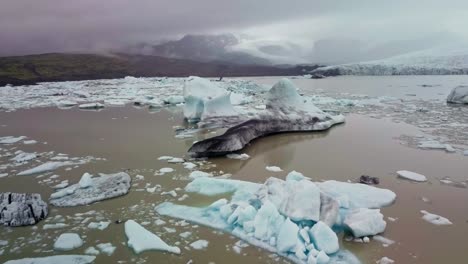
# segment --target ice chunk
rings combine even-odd
[[[32,153],[20,152],[14,157],[9,160],[11,160],[16,162],[19,163],[27,162],[28,161],[36,158],[37,157],[36,153]]]
[[[17,174],[18,175],[22,176],[23,175],[28,175],[41,173],[55,170],[59,168],[65,166],[72,165],[75,163],[68,161],[50,161],[33,168],[23,171]]]
[[[13,144],[18,142],[26,138],[25,136],[14,137],[12,136],[7,136],[5,137],[0,137],[0,144]]]
[[[435,225],[452,225],[452,222],[448,219],[439,215],[433,214],[428,212],[424,210],[419,211],[423,214],[423,216],[422,218],[426,221]]]
[[[320,191],[314,183],[306,180],[296,181],[286,181],[276,178],[270,177],[258,191],[257,196],[263,201],[267,200],[271,201],[282,214],[290,218],[294,221],[309,220],[318,221],[320,213]]]
[[[464,156],[468,156],[468,150],[465,150],[463,153]]]
[[[309,234],[314,244],[318,250],[322,250],[327,254],[332,254],[338,251],[339,247],[338,238],[335,232],[326,224],[320,221],[319,221],[310,229]]]
[[[427,181],[427,180],[426,176],[414,172],[403,170],[399,171],[397,171],[398,176],[399,176],[406,179],[419,182],[423,182]]]
[[[247,190],[252,192],[260,187],[260,185],[255,183],[248,182],[236,180],[222,179],[217,179],[206,177],[200,177],[202,178],[197,178],[191,182],[185,187],[185,191],[189,192],[193,192],[205,195],[212,196],[221,194],[226,193],[235,192],[239,189]]]
[[[319,264],[325,264],[330,262],[330,258],[329,257],[324,251],[320,251],[317,256],[316,259],[316,263]]]
[[[229,93],[208,80],[198,77],[189,77],[184,84],[183,92],[185,101],[184,110],[184,117],[191,122],[196,122],[203,118],[216,116],[237,115],[233,107],[232,107]]]
[[[383,257],[375,263],[380,264],[390,264],[395,263],[395,261],[387,257]]]
[[[207,247],[208,247],[209,242],[205,240],[198,240],[190,244],[191,247],[197,250],[201,250],[206,248]]]
[[[286,177],[286,181],[300,181],[305,179],[306,180],[310,180],[310,178],[306,177],[301,173],[296,171],[291,171]]]
[[[280,214],[274,204],[267,200],[266,200],[258,211],[257,215],[255,216],[254,223],[255,230],[254,233],[255,238],[265,241],[269,241],[271,237],[276,236],[280,228],[284,221],[284,217]],[[296,234],[297,237],[297,231]]]
[[[197,168],[197,165],[191,162],[184,162],[183,164],[184,168],[191,170],[195,168],[196,166]]]
[[[396,194],[389,190],[358,183],[350,183],[331,180],[320,183],[316,185],[326,194],[335,199],[339,202],[341,207],[345,208],[349,207],[354,208],[380,208],[392,204],[396,198]]]
[[[25,140],[24,139],[23,144],[28,145],[35,144],[38,142],[35,140]]]
[[[175,157],[172,158],[167,160],[168,163],[184,163],[184,159]]]
[[[375,240],[378,241],[383,244],[384,247],[386,247],[395,243],[396,242],[392,240],[385,237],[378,235],[376,235],[372,237],[374,241]]]
[[[250,158],[250,156],[244,153],[242,154],[227,154],[226,157],[230,159],[246,160]]]
[[[88,247],[85,251],[84,253],[88,255],[98,255],[100,253],[96,248],[92,247]]]
[[[75,249],[81,247],[83,244],[83,242],[79,235],[75,233],[62,233],[55,242],[54,245],[54,250],[63,251],[67,251]]]
[[[174,171],[174,169],[169,167],[165,167],[163,168],[162,168],[158,171],[162,174],[170,173]]]
[[[283,171],[280,167],[276,166],[266,166],[266,167],[265,169],[272,172],[279,172]]]
[[[110,243],[101,243],[97,245],[98,249],[103,253],[109,256],[110,256],[115,252],[116,248],[115,246],[114,246]]]
[[[27,258],[15,260],[11,260],[4,263],[5,264],[89,264],[94,262],[95,258],[95,256],[80,255],[56,255],[54,256],[43,257],[35,258]]]
[[[201,171],[192,171],[189,176],[189,178],[195,179],[197,178],[206,177],[210,177],[214,176],[210,173],[205,172]]]
[[[50,204],[57,206],[70,206],[85,205],[99,201],[116,197],[126,194],[130,188],[131,178],[127,173],[121,172],[120,173],[110,174],[100,174],[100,176],[91,178],[92,182],[89,188],[80,188],[79,183],[70,186],[57,192],[52,194],[50,198]]]
[[[350,211],[346,215],[343,223],[353,234],[356,237],[362,237],[371,235],[375,235],[383,232],[386,227],[386,223],[383,219],[383,215],[380,213],[380,209],[357,208]]]
[[[78,107],[81,109],[99,109],[104,108],[104,105],[100,103],[88,103],[84,104],[80,104]]]
[[[164,242],[161,238],[147,230],[143,227],[133,220],[129,220],[125,222],[125,233],[128,239],[128,246],[134,250],[136,254],[149,250],[160,250],[170,252],[176,254],[180,254],[180,249],[174,246],[170,246]]]
[[[84,173],[81,178],[78,184],[80,188],[87,188],[91,186],[92,186],[93,182],[92,179],[92,175],[88,173]]]
[[[48,208],[47,203],[42,200],[40,194],[34,193],[13,193],[8,192],[4,193],[0,193],[0,225],[9,226],[19,226],[32,225],[37,223],[48,216]]]
[[[455,87],[450,93],[447,98],[447,102],[449,103],[462,104],[468,104],[468,86],[457,86],[459,87]]]
[[[288,218],[282,223],[282,224],[279,230],[277,239],[276,246],[279,252],[281,252],[285,253],[294,250],[298,241],[298,237],[299,227]]]
[[[163,100],[163,101],[165,104],[176,105],[182,103],[184,103],[184,98],[183,96],[173,95],[174,96],[170,96]]]
[[[102,221],[98,222],[91,222],[88,224],[88,228],[92,229],[96,229],[103,230],[107,228],[110,224],[110,221]]]

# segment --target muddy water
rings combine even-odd
[[[71,183],[77,182],[84,172],[96,173],[101,172],[108,173],[126,170],[132,177],[134,185],[128,195],[87,206],[68,208],[51,207],[49,218],[37,225],[37,229],[32,227],[14,228],[0,227],[0,240],[8,240],[9,244],[0,258],[0,262],[25,257],[47,256],[53,254],[53,242],[62,232],[78,232],[85,242],[84,246],[65,254],[83,254],[87,247],[109,242],[118,248],[111,257],[100,253],[95,263],[115,263],[120,260],[129,263],[187,263],[190,259],[197,263],[278,263],[286,262],[263,250],[250,246],[242,250],[241,254],[234,253],[232,247],[238,239],[205,227],[185,225],[179,221],[161,217],[167,224],[158,227],[153,221],[159,218],[154,212],[154,206],[165,200],[187,204],[205,205],[217,199],[191,195],[183,203],[169,196],[146,192],[144,188],[148,183],[150,188],[160,183],[163,192],[186,186],[189,171],[179,164],[169,164],[156,158],[160,156],[167,155],[182,157],[195,138],[182,140],[174,138],[174,126],[184,126],[180,112],[176,109],[151,113],[144,109],[126,108],[109,108],[98,112],[49,108],[0,113],[0,132],[0,136],[15,135],[25,135],[40,142],[34,145],[15,144],[16,150],[44,152],[51,150],[75,156],[92,156],[105,158],[106,162],[97,160],[68,171],[62,168],[41,178],[34,176],[13,176],[16,171],[7,171],[10,176],[0,179],[0,191],[39,192],[47,199],[53,188],[37,182],[53,174],[59,175],[57,181],[69,179]],[[467,263],[465,240],[468,233],[468,190],[440,184],[438,179],[448,176],[457,181],[467,181],[468,158],[437,151],[423,151],[402,146],[395,138],[402,134],[419,133],[411,126],[349,114],[346,124],[338,126],[326,132],[282,134],[257,140],[244,151],[253,158],[244,161],[216,158],[201,165],[203,169],[217,174],[232,173],[232,178],[257,182],[262,182],[270,176],[283,178],[288,171],[297,170],[316,180],[353,180],[364,174],[380,177],[381,186],[392,190],[398,194],[396,204],[383,210],[385,216],[399,218],[395,223],[389,221],[384,236],[397,241],[386,249],[378,242],[372,241],[369,245],[344,241],[342,246],[351,250],[365,263],[374,263],[383,256],[387,256],[401,263],[449,263]],[[140,223],[148,221],[146,228],[158,234],[170,244],[177,244],[183,250],[180,256],[158,252],[145,252],[137,256],[127,247],[123,224],[113,224],[103,231],[87,229],[74,214],[87,212],[95,209],[92,221],[134,219]],[[395,171],[402,169],[410,170],[425,174],[430,182],[417,184],[396,178]],[[422,220],[420,210],[426,210],[449,218],[455,224],[451,226],[435,226]],[[43,230],[42,226],[58,215],[62,215],[69,226],[61,229]],[[187,245],[199,239],[209,240],[209,247],[204,250],[191,250]],[[154,171],[163,167],[173,167],[175,172],[160,176],[154,176]],[[264,170],[267,165],[280,166],[286,172],[274,173]],[[194,233],[186,240],[178,235],[186,230]],[[169,233],[164,227],[175,228],[176,233]],[[144,180],[135,180],[138,174],[145,176]],[[8,158],[1,158],[2,164],[8,162]],[[31,164],[14,170],[30,168]],[[422,201],[422,197],[429,198],[429,202]],[[177,191],[179,198],[184,191]]]

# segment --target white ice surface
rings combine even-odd
[[[426,176],[414,172],[403,170],[399,171],[397,171],[398,176],[399,176],[406,179],[418,182],[423,182],[427,181],[427,180]]]
[[[27,258],[15,260],[11,260],[4,263],[5,264],[89,264],[94,262],[95,258],[95,256],[80,255],[56,255],[54,256],[43,257],[33,258]]]
[[[151,250],[158,250],[170,252],[176,254],[180,254],[180,249],[174,246],[170,246],[165,242],[158,236],[151,232],[146,229],[133,220],[129,220],[125,222],[125,233],[128,239],[127,245],[134,250],[138,254],[144,251]]]
[[[57,239],[54,243],[54,250],[61,251],[67,251],[75,249],[80,247],[83,245],[83,241],[78,234],[74,233],[62,233]]]

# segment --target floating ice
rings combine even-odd
[[[56,255],[54,256],[43,257],[33,258],[27,258],[15,260],[11,260],[4,263],[5,264],[89,264],[94,262],[95,258],[95,256],[80,255]]]
[[[91,187],[93,183],[92,176],[92,175],[88,173],[84,173],[81,178],[78,184],[79,186],[79,188],[86,188]]]
[[[279,172],[283,171],[280,167],[276,166],[266,166],[266,167],[265,169],[271,172]]]
[[[399,176],[406,179],[419,182],[423,182],[427,181],[427,180],[426,176],[414,172],[403,170],[399,171],[397,171],[398,176]]]
[[[277,238],[276,246],[278,251],[284,253],[295,250],[298,240],[299,227],[288,218],[287,218],[280,226]]]
[[[126,194],[129,190],[131,181],[130,177],[127,173],[121,172],[120,173],[110,174],[100,174],[100,176],[91,178],[92,182],[88,188],[81,188],[79,183],[70,186],[52,194],[50,198],[50,204],[57,206],[70,206],[85,205],[99,201],[116,197]]]
[[[163,100],[165,104],[177,105],[178,104],[184,103],[184,98],[183,96],[179,96],[173,95],[175,96],[170,96]]]
[[[165,167],[163,168],[162,168],[158,171],[162,174],[170,173],[174,171],[174,169],[169,167]]]
[[[372,237],[374,241],[375,240],[378,241],[383,244],[384,247],[390,246],[391,245],[395,243],[396,242],[392,240],[385,237],[378,235],[376,235]]]
[[[91,222],[88,224],[88,228],[92,229],[96,229],[103,230],[107,228],[110,224],[110,221],[102,221],[98,222]]]
[[[447,144],[443,144],[437,141],[433,140],[428,140],[430,141],[420,141],[418,145],[419,148],[426,149],[439,149],[444,150],[448,152],[454,152],[456,151],[451,145]]]
[[[12,193],[9,192],[5,193],[0,193],[0,225],[11,226],[18,226],[33,225],[37,223],[48,216],[48,208],[47,203],[42,200],[40,194],[35,193],[31,194],[27,193]]]
[[[447,102],[449,103],[462,104],[468,104],[468,86],[457,86],[459,87],[455,87],[448,96],[447,98]]]
[[[5,137],[0,137],[0,144],[13,144],[18,142],[26,138],[25,136],[14,137],[12,136],[7,136]]]
[[[79,235],[75,233],[62,233],[55,242],[54,245],[54,250],[61,251],[67,251],[75,249],[81,247],[83,244],[83,242]]]
[[[88,103],[84,104],[80,104],[78,107],[81,109],[99,109],[104,108],[104,105],[100,103]]]
[[[395,263],[395,261],[387,257],[382,257],[381,259],[377,261],[377,264],[390,264]]]
[[[423,216],[422,218],[426,221],[435,225],[452,225],[452,222],[448,219],[439,215],[433,214],[428,212],[424,210],[419,211],[423,214]]]
[[[133,220],[129,220],[125,222],[125,233],[128,239],[128,246],[134,250],[136,254],[149,250],[158,250],[167,251],[176,254],[180,254],[180,250],[178,247],[170,246],[164,242],[161,238],[147,230]]]
[[[210,177],[214,176],[210,173],[205,172],[201,171],[192,171],[189,176],[189,178],[195,179],[197,178],[206,177]]]
[[[33,168],[23,171],[17,174],[18,175],[22,176],[23,175],[28,175],[41,173],[55,170],[61,167],[66,166],[72,165],[75,163],[68,161],[62,161],[64,162],[56,161],[50,161]]]
[[[185,162],[184,159],[175,157],[172,158],[167,160],[167,162],[172,163],[183,163]]]
[[[183,165],[185,169],[187,169],[191,170],[195,168],[196,166],[197,168],[197,165],[191,162],[184,162]]]
[[[19,163],[27,162],[28,161],[36,158],[37,156],[37,154],[36,153],[32,153],[20,152],[14,157],[9,160],[11,160],[16,162]]]
[[[201,250],[207,248],[209,243],[208,241],[204,240],[198,240],[190,244],[191,247],[197,250]]]
[[[244,181],[223,179],[217,179],[205,177],[200,177],[202,178],[197,178],[191,182],[185,187],[185,191],[189,192],[193,192],[205,195],[212,196],[221,194],[226,193],[234,192],[240,189],[254,191],[252,190],[256,190],[261,186],[258,184]]]
[[[116,248],[115,246],[114,246],[110,243],[101,243],[97,245],[96,245],[99,250],[103,253],[109,256],[110,256],[115,252]]]
[[[243,153],[244,154],[229,154],[225,156],[230,159],[246,160],[250,158],[251,157],[247,154]]]
[[[357,208],[350,211],[346,216],[344,220],[344,225],[352,232],[355,237],[362,237],[371,235],[375,235],[383,232],[386,227],[386,223],[383,219],[383,215],[380,213],[380,209]]]

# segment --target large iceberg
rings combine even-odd
[[[102,174],[98,177],[92,177],[88,174],[84,174],[80,182],[60,190],[52,194],[50,198],[50,202],[52,205],[64,207],[70,206],[87,205],[99,201],[125,195],[130,190],[131,178],[125,171],[113,174]]]
[[[207,207],[193,207],[166,202],[158,205],[155,209],[159,214],[182,219],[228,232],[251,244],[276,253],[296,263],[360,263],[353,255],[346,251],[339,249],[339,239],[334,230],[352,232],[357,229],[356,220],[367,221],[359,218],[358,210],[379,212],[379,209],[367,209],[367,205],[373,208],[378,208],[392,203],[395,198],[394,192],[365,185],[356,187],[352,182],[340,185],[343,195],[328,190],[329,185],[325,184],[324,190],[320,187],[322,183],[316,183],[303,176],[299,178],[296,172],[296,177],[288,177],[287,181],[275,178],[270,178],[263,184],[252,183],[236,180],[211,178],[205,177],[196,179],[186,186],[186,191],[207,195],[219,195],[223,193],[233,193],[230,201],[224,198],[216,201]],[[379,221],[373,221],[373,231],[383,232],[378,225]],[[339,207],[346,197],[347,205]],[[344,225],[342,219],[347,219],[348,226]],[[320,221],[323,217],[327,222]],[[364,199],[372,201],[366,203]],[[356,231],[357,236],[361,234]]]
[[[197,142],[189,149],[189,153],[195,156],[219,156],[228,154],[243,149],[246,144],[259,137],[265,136],[277,133],[299,131],[316,131],[325,130],[336,124],[342,123],[346,120],[343,115],[333,115],[322,111],[315,106],[310,98],[300,96],[297,89],[291,81],[287,79],[282,79],[269,90],[266,97],[267,102],[265,111],[261,114],[237,125],[230,128],[222,135]]]
[[[192,76],[188,78],[184,84],[183,93],[185,104],[183,110],[185,118],[190,122],[195,122],[209,117],[230,116],[237,115],[237,114],[232,105],[230,99],[230,93],[206,79]]]
[[[468,86],[457,86],[451,91],[447,98],[447,102],[449,103],[460,104],[468,104]]]

